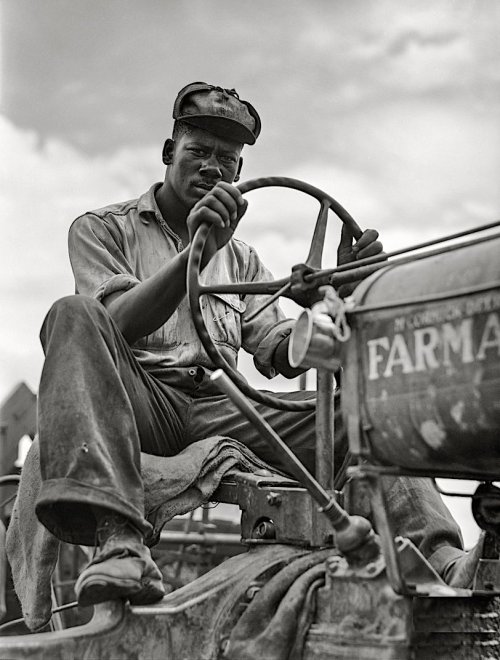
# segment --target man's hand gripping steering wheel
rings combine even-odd
[[[212,228],[206,239],[202,259],[201,266],[204,267],[217,251],[229,242],[240,220],[247,210],[248,202],[243,198],[239,189],[226,182],[219,182],[199,201],[195,204],[190,213],[187,220],[190,242],[192,243],[197,230],[204,222]]]

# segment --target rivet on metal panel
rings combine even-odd
[[[269,505],[272,506],[280,506],[282,503],[282,498],[281,494],[275,492],[271,492],[267,494],[266,499]]]

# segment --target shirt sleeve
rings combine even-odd
[[[123,247],[123,238],[118,227],[111,219],[106,217],[102,218],[92,213],[86,213],[75,220],[70,228],[68,242],[70,260],[75,280],[75,289],[78,293],[102,300],[107,296],[118,291],[125,291],[137,285],[139,281],[134,274]]]
[[[290,334],[295,324],[293,319],[286,318],[277,301],[270,305],[253,320],[249,322],[243,322],[242,329],[242,348],[252,354],[255,366],[260,373],[269,378],[276,376],[278,372],[277,366],[274,362],[274,354],[278,345]],[[270,281],[274,279],[271,272],[263,265],[254,249],[250,247],[250,250],[245,281]],[[265,295],[245,295],[246,311],[245,316],[250,314],[270,298]]]

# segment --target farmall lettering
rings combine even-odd
[[[456,465],[457,473],[472,474],[488,466],[495,469],[498,478],[500,462],[500,441],[498,434],[500,419],[500,292],[496,289],[479,294],[366,313],[361,320],[362,354],[364,412],[373,451],[379,461],[421,470],[428,466],[435,470],[441,465]],[[477,451],[479,440],[482,448],[481,456]]]
[[[473,299],[462,300],[452,305],[448,304],[438,309],[426,310],[394,318],[393,333],[367,340],[368,358],[368,379],[392,378],[397,369],[404,374],[409,374],[442,368],[452,368],[456,363],[467,364],[500,356],[500,294],[495,292]]]

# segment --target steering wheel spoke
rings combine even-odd
[[[321,268],[323,252],[325,240],[328,215],[330,204],[328,199],[325,198],[320,201],[320,210],[317,219],[310,248],[309,254],[306,260],[306,265],[316,268]]]
[[[245,321],[249,322],[255,319],[262,312],[274,302],[281,296],[285,295],[287,291],[291,288],[291,283],[289,280],[286,284],[277,291],[271,295],[269,299],[253,312],[245,317]]]
[[[201,294],[218,293],[225,293],[261,295],[273,295],[288,283],[291,278],[287,277],[279,280],[269,281],[246,282],[242,282],[226,284],[222,284],[200,285],[199,290]]]

